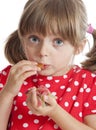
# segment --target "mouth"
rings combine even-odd
[[[44,68],[44,64],[40,63],[39,62],[37,66],[41,68],[42,70]]]
[[[41,70],[47,69],[49,66],[48,64],[38,63],[38,65],[37,66],[41,68]]]

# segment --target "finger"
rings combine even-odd
[[[19,79],[23,80],[32,75],[38,74],[37,73],[37,72],[40,68],[39,69],[36,65],[36,62],[33,62],[33,65],[31,62],[27,61],[22,61],[18,63],[11,68],[9,75],[10,76],[13,78],[14,76],[15,80],[15,81]]]
[[[21,80],[22,81],[23,81],[29,77],[33,75],[36,75],[37,73],[37,71],[28,71],[30,72],[26,72],[20,75],[18,75],[17,79]]]
[[[33,114],[40,116],[41,115],[37,110],[33,108],[31,103],[30,100],[27,99],[26,102],[28,108],[30,108],[28,109],[32,111],[32,115]]]
[[[30,63],[32,62],[27,62],[26,64],[26,62],[22,64],[20,63],[18,63],[12,67],[10,71],[11,71],[11,74],[16,74],[17,76],[23,73],[28,72],[34,70],[32,71],[37,71],[38,69],[38,67],[34,64]]]
[[[38,104],[37,94],[36,91],[36,87],[33,87],[30,91],[30,93],[28,95],[30,96],[30,100],[32,104],[34,107],[35,108],[37,108]]]
[[[33,104],[32,99],[31,95],[32,97],[32,93],[30,89],[27,93],[27,96],[26,103],[28,107],[32,112],[34,114],[40,116],[41,115],[39,111],[39,107],[38,109],[39,106],[33,106],[36,104]],[[41,103],[41,101],[39,99],[40,102],[38,103]],[[38,104],[36,105],[40,105],[40,106],[42,105]]]
[[[20,66],[27,64],[25,65],[29,64],[27,65],[31,64],[30,65],[34,64],[32,65],[37,65],[38,63],[34,61],[24,60],[19,61],[16,65],[17,67]]]
[[[51,96],[44,95],[43,97],[43,101],[49,105],[51,105],[51,106],[55,104],[56,104],[56,99]]]

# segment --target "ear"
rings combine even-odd
[[[80,54],[83,50],[87,41],[87,39],[83,39],[79,44],[79,46],[75,49],[75,53],[76,55]]]

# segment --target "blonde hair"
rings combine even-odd
[[[9,61],[10,62],[14,64],[23,59],[27,59],[23,51],[23,49],[20,50],[22,47],[20,41],[21,38],[27,34],[34,32],[36,32],[40,33],[45,36],[45,35],[51,31],[53,34],[57,34],[61,35],[64,39],[70,41],[71,43],[74,47],[78,47],[81,40],[83,40],[85,37],[86,32],[87,28],[87,18],[86,9],[82,0],[40,0],[29,0],[26,4],[20,20],[18,30],[17,30],[12,34],[9,37],[6,44],[5,49],[5,54],[7,58]],[[12,43],[12,48],[11,46]],[[11,50],[13,49],[14,51]],[[9,49],[10,47],[10,51]],[[16,54],[17,53],[19,54]]]

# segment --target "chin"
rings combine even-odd
[[[53,73],[49,71],[39,71],[38,74],[45,76],[53,75]]]

